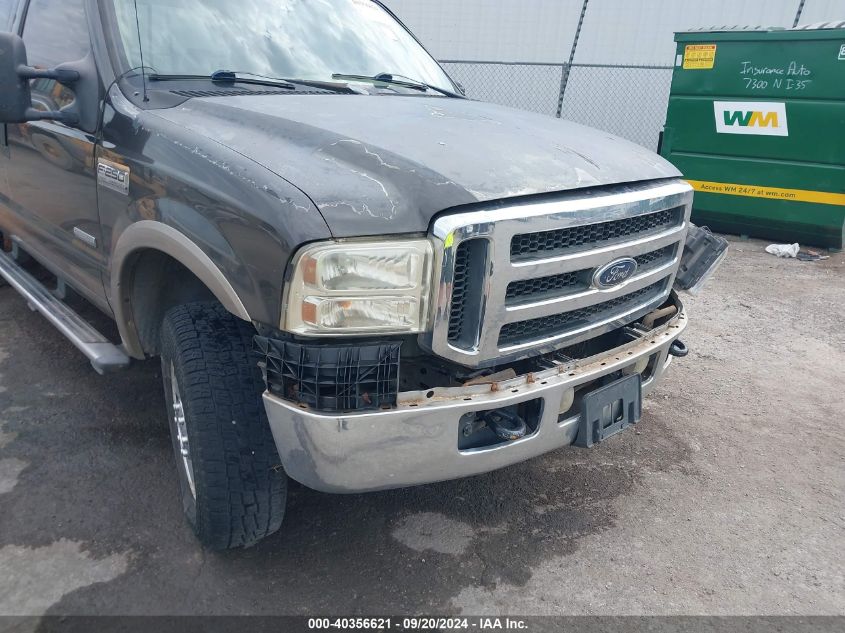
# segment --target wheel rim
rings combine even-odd
[[[196,498],[196,494],[191,456],[184,408],[173,364],[171,362],[170,371],[173,418],[182,465],[192,497]]]

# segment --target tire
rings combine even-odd
[[[184,512],[199,540],[210,549],[221,550],[251,546],[280,528],[284,514],[287,490],[287,479],[280,462],[261,398],[264,386],[260,371],[251,353],[254,330],[251,325],[236,318],[218,304],[196,303],[173,308],[165,315],[161,332],[161,351],[162,373]]]

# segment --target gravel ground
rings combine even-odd
[[[845,614],[842,554],[845,549],[845,380],[845,339],[841,315],[845,307],[845,254],[817,263],[779,260],[763,252],[764,243],[735,241],[728,261],[699,298],[688,300],[690,357],[675,363],[667,379],[645,403],[645,418],[637,428],[588,451],[568,449],[487,476],[399,491],[338,498],[294,486],[283,531],[251,550],[220,554],[202,551],[181,516],[157,363],[138,363],[125,373],[98,377],[78,353],[6,286],[0,294],[0,614],[404,614]]]

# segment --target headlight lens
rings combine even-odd
[[[310,245],[299,252],[294,263],[295,269],[288,292],[287,308],[282,328],[295,333],[317,334],[418,333],[425,329],[429,297],[433,248],[427,239],[362,243],[352,242]]]

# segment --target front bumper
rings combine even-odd
[[[670,347],[682,335],[687,323],[685,312],[679,303],[679,312],[667,323],[632,342],[602,354],[568,365],[491,384],[399,394],[398,406],[392,410],[327,416],[265,392],[264,400],[270,424],[285,471],[292,478],[313,489],[335,493],[353,493],[411,486],[481,474],[526,460],[574,443],[581,418],[577,407],[567,407],[576,391],[614,372],[627,371],[648,359],[649,370],[643,381],[643,396],[651,391],[671,362]],[[534,400],[542,401],[536,430],[522,439],[485,448],[460,450],[458,446],[460,419],[466,414],[500,409]]]

